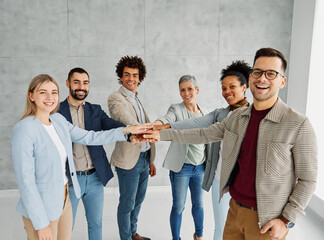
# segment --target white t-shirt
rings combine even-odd
[[[49,125],[45,125],[43,124],[44,127],[50,136],[54,143],[59,153],[62,167],[64,186],[68,181],[68,179],[66,175],[66,166],[67,154],[64,146],[55,129],[53,125],[54,124]]]

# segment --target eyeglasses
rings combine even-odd
[[[251,74],[253,78],[260,78],[263,74],[264,73],[265,73],[265,77],[269,80],[272,80],[276,78],[278,74],[282,76],[283,78],[284,76],[284,75],[274,70],[268,70],[264,71],[260,69],[255,68],[257,69],[252,69],[252,70]]]

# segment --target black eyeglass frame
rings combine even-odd
[[[279,72],[275,70],[269,69],[271,70],[266,70],[264,71],[258,68],[255,68],[251,70],[251,76],[254,78],[260,78],[265,72],[265,77],[269,80],[274,80],[278,75],[278,74],[282,76],[282,77],[286,77],[284,75]],[[269,79],[267,75],[267,72],[274,72],[276,74],[274,78]],[[256,77],[257,76],[253,76],[253,74],[255,70],[256,70],[261,72],[260,76]]]

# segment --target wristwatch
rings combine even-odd
[[[295,223],[292,222],[287,219],[283,216],[279,216],[281,217],[279,218],[285,225],[288,229],[290,229],[294,227]]]

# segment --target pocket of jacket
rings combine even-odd
[[[269,142],[267,146],[266,160],[265,169],[266,174],[272,175],[275,176],[283,176],[288,174],[292,171],[292,167],[293,163],[291,149],[293,146],[292,144],[276,142]]]

